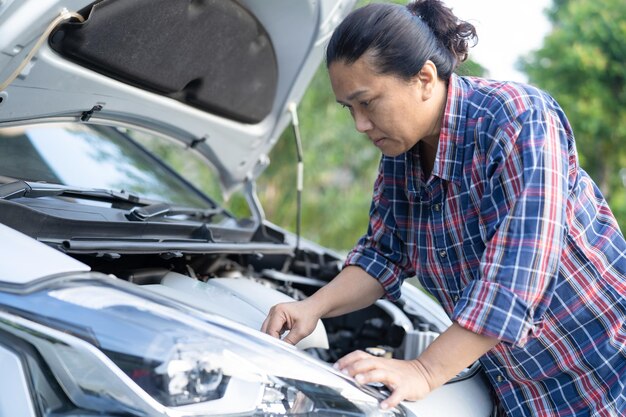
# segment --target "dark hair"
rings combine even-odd
[[[417,0],[405,6],[393,4],[369,4],[350,13],[334,31],[326,51],[327,66],[336,61],[341,60],[349,64],[353,63],[366,53],[370,54],[379,73],[396,75],[407,80],[418,74],[425,62],[430,59],[436,66],[439,78],[447,80],[459,64],[467,59],[470,39],[475,44],[477,40],[476,30],[472,24],[460,20],[440,0]]]

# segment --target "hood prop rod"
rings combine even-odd
[[[301,229],[302,217],[302,202],[303,182],[304,166],[302,144],[297,110],[297,106],[295,102],[291,102],[288,106],[289,111],[291,114],[297,154],[297,198],[296,205],[297,203],[296,224],[296,241],[294,253],[294,263],[297,258],[300,248]]]

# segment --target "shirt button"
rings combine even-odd
[[[441,204],[437,203],[435,205],[434,203],[433,210],[436,212],[440,212],[441,210]]]
[[[453,298],[454,302],[458,302],[459,298],[458,294],[457,296],[456,294]]]
[[[439,252],[439,256],[442,258],[446,258],[447,257],[447,253],[446,250],[440,250]]]
[[[504,377],[502,375],[498,375],[496,378],[496,379],[498,383],[502,383],[504,381]]]

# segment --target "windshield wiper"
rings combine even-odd
[[[157,203],[144,206],[138,206],[133,208],[126,216],[127,219],[133,221],[145,221],[154,218],[168,216],[183,215],[197,218],[200,220],[209,219],[216,215],[224,213],[224,209],[218,207],[211,209],[201,209],[189,208],[173,207],[166,203]]]
[[[111,200],[129,202],[135,204],[150,204],[151,202],[146,201],[135,195],[122,191],[117,191],[102,189],[94,189],[75,187],[57,184],[44,183],[24,181],[16,181],[9,183],[0,185],[0,199],[9,200],[22,197],[35,198],[53,196],[65,196],[88,197],[110,201]]]
[[[219,207],[215,207],[208,209],[175,207],[167,203],[150,201],[126,192],[101,189],[89,189],[56,184],[22,181],[15,181],[0,186],[0,199],[9,200],[24,197],[28,198],[51,197],[73,197],[130,203],[134,206],[126,215],[127,219],[131,221],[144,221],[154,218],[166,216],[183,215],[197,218],[201,220],[207,220],[216,215],[225,213],[225,210]]]

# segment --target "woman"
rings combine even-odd
[[[438,299],[454,323],[421,356],[413,360],[380,359],[358,351],[341,358],[335,366],[363,383],[382,382],[393,392],[380,406],[388,409],[403,400],[419,400],[479,359],[498,397],[500,408],[510,416],[622,416],[626,414],[626,243],[607,204],[590,178],[578,165],[572,130],[561,108],[548,94],[527,85],[456,76],[453,71],[467,56],[468,42],[477,35],[472,25],[460,21],[439,0],[422,0],[405,6],[373,4],[352,12],[335,31],[327,49],[327,63],[332,86],[338,102],[350,110],[357,130],[366,134],[383,155],[375,184],[368,231],[348,256],[344,270],[331,282],[304,301],[273,306],[261,329],[276,338],[289,329],[285,340],[294,344],[312,331],[318,318],[340,315],[369,305],[382,296],[397,300],[403,278],[416,275],[426,290]]]

